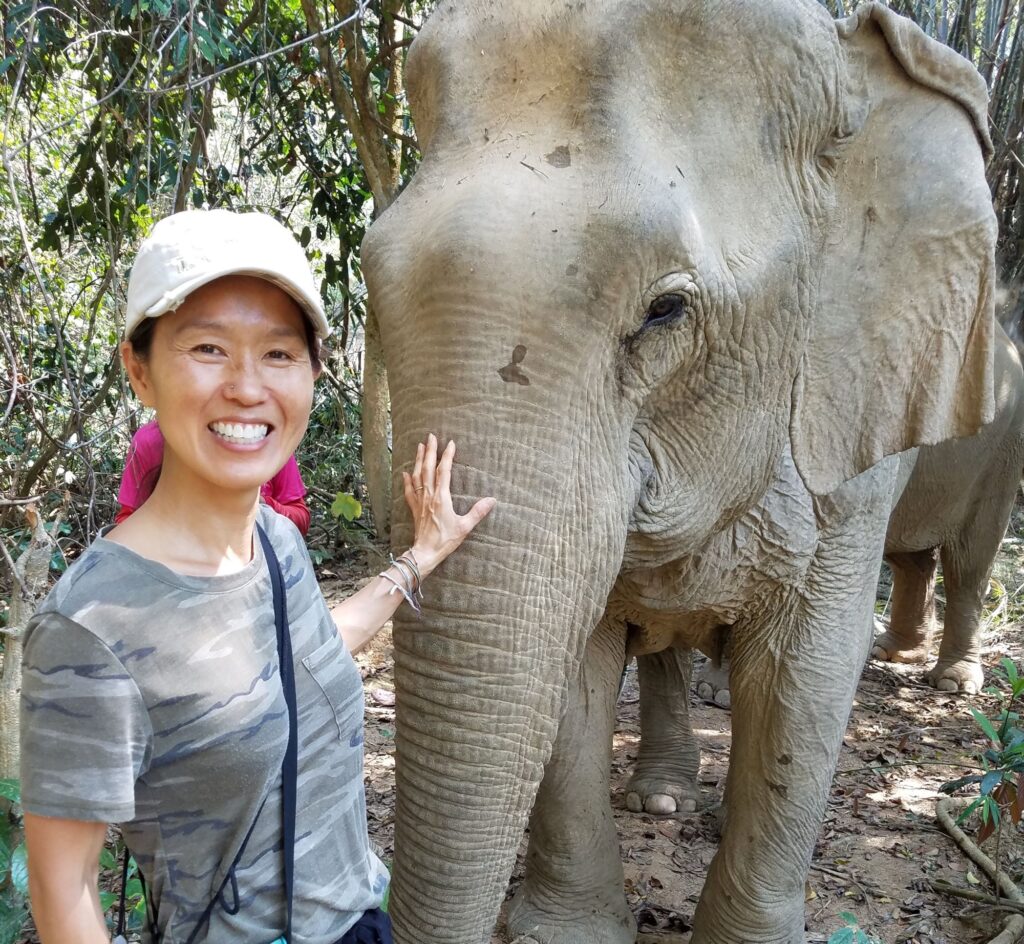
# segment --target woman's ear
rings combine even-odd
[[[149,379],[149,369],[147,361],[137,355],[130,341],[123,341],[120,346],[120,355],[131,386],[135,394],[142,404],[147,407],[153,407],[152,386]]]

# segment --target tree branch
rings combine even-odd
[[[185,207],[188,193],[191,189],[200,154],[205,155],[207,138],[212,124],[213,114],[213,96],[216,82],[212,81],[207,84],[204,95],[199,118],[196,124],[189,156],[182,170],[175,198],[174,212],[181,212]]]
[[[320,27],[319,16],[313,0],[300,0],[308,27],[314,35],[314,41],[327,75],[332,101],[336,109],[343,117],[355,141],[357,152],[366,173],[378,212],[388,207],[394,198],[396,188],[390,179],[389,164],[385,156],[383,144],[367,131],[367,127],[361,119],[356,102],[341,77],[337,63]]]

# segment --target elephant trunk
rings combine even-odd
[[[622,552],[626,523],[616,501],[599,503],[606,512],[572,514],[595,471],[580,472],[579,445],[565,429],[545,444],[531,444],[494,426],[481,438],[480,422],[458,424],[459,409],[447,400],[443,414],[396,408],[396,456],[411,455],[424,430],[433,428],[458,443],[452,497],[461,511],[479,496],[496,495],[499,506],[461,549],[426,582],[423,618],[401,613],[395,624],[396,685],[398,689],[395,862],[390,908],[397,941],[407,944],[481,944],[488,941],[555,737],[569,677],[578,666],[587,633],[597,621]],[[397,544],[409,539],[407,514],[398,518]]]

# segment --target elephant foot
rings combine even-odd
[[[593,892],[575,897],[566,892],[559,892],[560,907],[555,911],[550,895],[538,896],[528,882],[524,882],[509,905],[507,925],[512,944],[634,944],[637,932],[635,920],[626,903],[621,885],[602,900],[595,901]]]
[[[713,876],[709,875],[694,917],[694,926],[689,944],[799,944],[806,942],[805,929],[804,902],[800,900],[758,901],[752,896],[736,890],[729,892],[719,887]]]
[[[969,694],[976,694],[982,690],[984,677],[983,669],[978,661],[967,658],[952,662],[944,662],[940,660],[933,669],[926,673],[926,679],[929,684],[939,690],[945,692]]]
[[[654,771],[644,768],[639,761],[637,767],[627,786],[626,805],[629,810],[635,813],[644,812],[655,815],[668,815],[680,812],[695,812],[698,806],[699,791],[696,781],[681,777],[675,778],[663,771]]]
[[[875,638],[871,651],[871,657],[879,661],[907,664],[917,664],[927,662],[930,657],[930,645],[928,639],[920,643],[915,643],[897,635],[888,630]]]
[[[723,708],[731,708],[731,696],[729,688],[729,677],[727,665],[716,665],[712,662],[708,662],[701,671],[697,679],[696,688],[698,696]]]

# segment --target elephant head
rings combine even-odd
[[[496,496],[498,508],[430,581],[422,620],[402,618],[396,628],[398,788],[393,916],[400,941],[476,944],[487,939],[564,709],[565,693],[618,573],[692,555],[757,501],[790,455],[808,492],[823,496],[895,451],[977,431],[991,414],[992,213],[984,178],[985,88],[970,65],[876,3],[836,24],[814,0],[651,0],[645,3],[442,0],[410,51],[407,83],[424,160],[409,186],[373,226],[364,245],[364,270],[379,319],[392,391],[396,456],[405,456],[432,429],[459,446],[453,490],[466,497]],[[396,503],[396,543],[409,541],[409,526]]]

